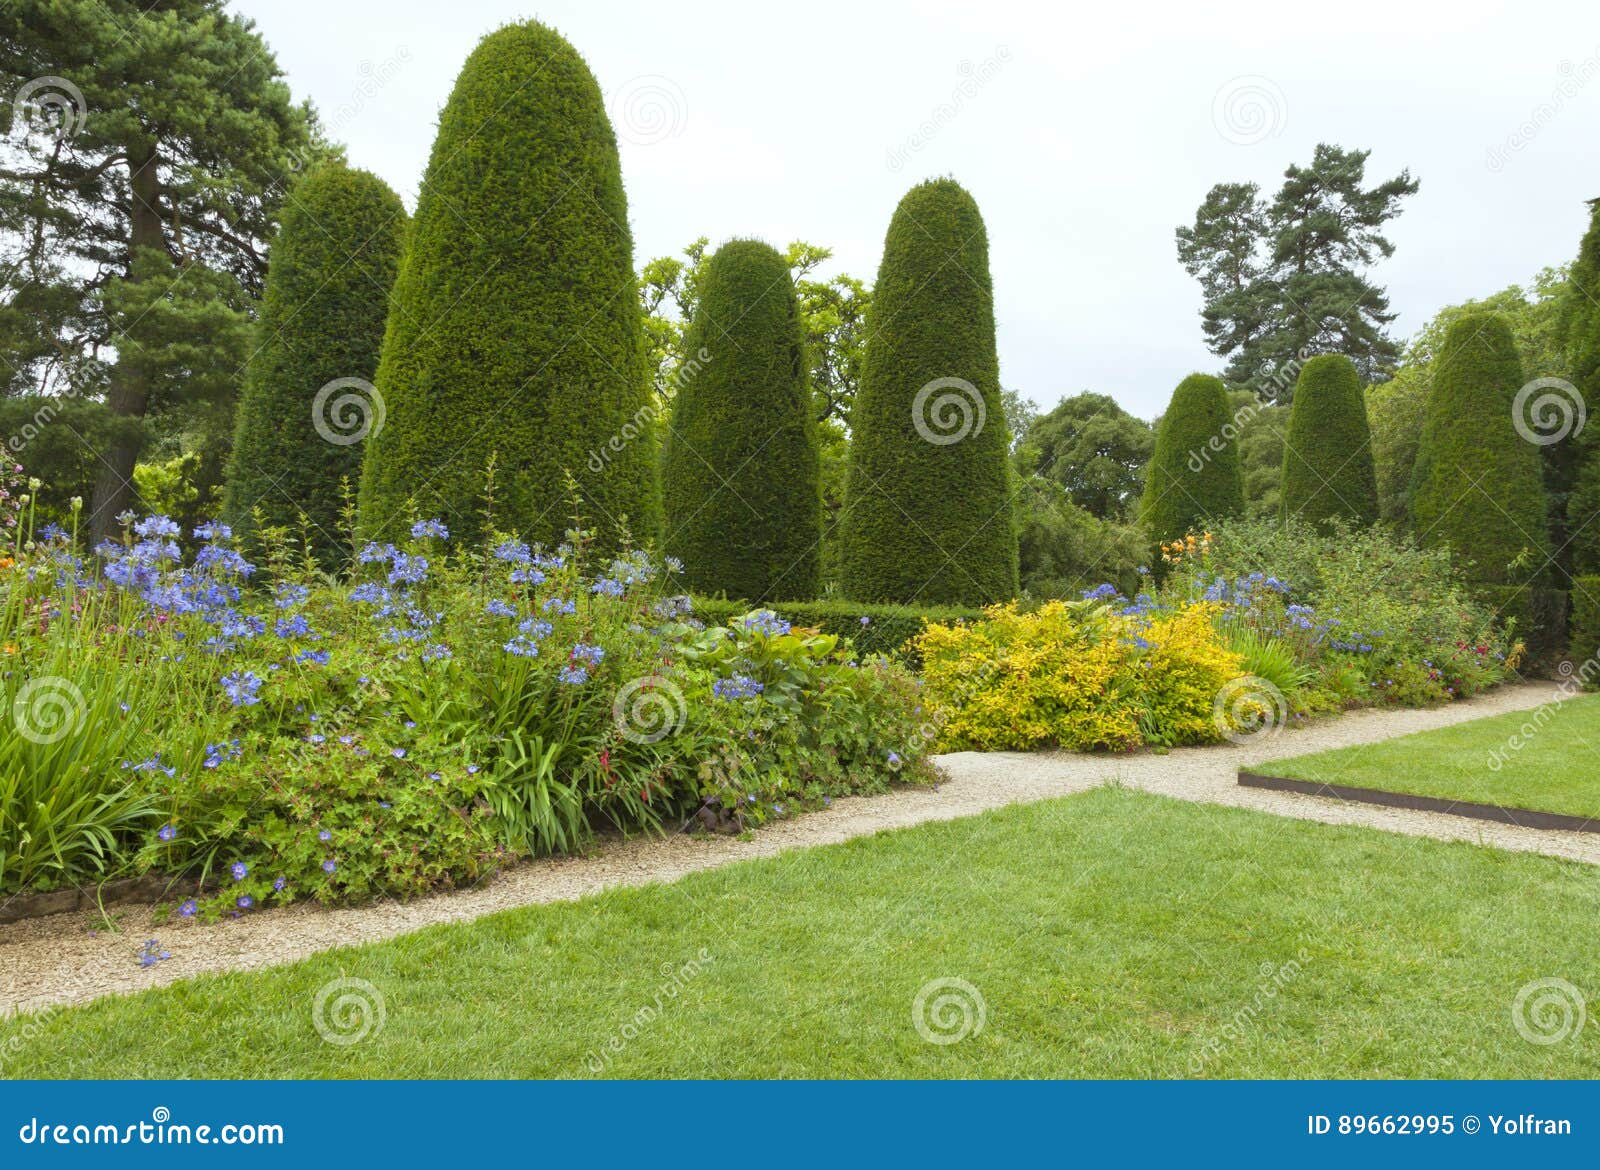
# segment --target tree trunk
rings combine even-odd
[[[118,529],[116,517],[134,503],[133,472],[140,448],[139,438],[116,436],[103,459],[94,484],[89,519],[91,546],[116,536]],[[130,283],[139,280],[135,263],[141,248],[165,250],[164,226],[159,211],[158,155],[153,147],[129,149],[131,228],[129,267],[125,277]],[[143,420],[151,391],[149,373],[139,358],[136,346],[118,346],[120,356],[111,376],[107,402],[108,410],[120,419]]]

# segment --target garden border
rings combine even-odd
[[[1535,829],[1579,832],[1600,834],[1600,819],[1385,790],[1276,776],[1241,769],[1236,776],[1240,786],[1331,798],[1344,801],[1421,811],[1442,813]]]
[[[203,891],[202,881],[192,878],[178,878],[149,874],[142,876],[109,880],[99,885],[77,886],[48,891],[18,892],[0,901],[0,924],[9,924],[25,920],[128,902],[155,903],[174,895],[193,895]]]

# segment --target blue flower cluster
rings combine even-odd
[[[713,693],[720,699],[731,701],[754,697],[764,692],[764,685],[753,677],[743,674],[736,674],[728,678],[718,679],[713,685]]]

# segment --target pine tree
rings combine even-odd
[[[1282,502],[1284,514],[1319,523],[1337,518],[1364,527],[1378,520],[1376,476],[1363,384],[1352,362],[1342,355],[1321,355],[1306,362],[1297,380],[1289,421],[1283,464]]]
[[[684,562],[686,584],[697,592],[755,601],[806,600],[816,596],[821,525],[818,437],[812,410],[803,329],[795,287],[785,258],[767,243],[737,239],[718,248],[701,273],[696,313],[687,330],[665,449],[666,550]]]
[[[246,348],[251,298],[258,295],[266,265],[266,245],[285,181],[299,163],[324,151],[307,108],[295,106],[273,56],[248,19],[230,13],[222,0],[172,0],[156,5],[130,0],[33,1],[0,8],[0,85],[9,98],[0,107],[14,149],[0,176],[0,256],[9,292],[0,315],[0,345],[9,391],[102,402],[110,422],[90,505],[89,528],[96,542],[116,531],[115,516],[133,503],[132,471],[145,437],[145,418],[200,402],[230,400]]]
[[[466,61],[443,112],[396,285],[376,382],[387,424],[367,442],[360,497],[362,530],[371,537],[393,536],[410,508],[442,518],[468,540],[481,532],[487,467],[495,460],[494,525],[548,545],[560,540],[572,511],[566,476],[576,478],[584,522],[610,544],[624,521],[637,539],[654,539],[660,521],[654,417],[632,259],[632,243],[616,143],[599,86],[581,56],[557,33],[535,21],[506,26],[484,38]]]
[[[1412,513],[1419,540],[1430,545],[1448,545],[1476,582],[1521,585],[1541,579],[1547,554],[1546,509],[1539,447],[1517,433],[1512,403],[1523,382],[1521,362],[1511,328],[1500,314],[1478,313],[1461,316],[1449,328],[1437,357],[1415,472]]]
[[[1155,544],[1172,542],[1217,520],[1241,514],[1245,507],[1236,440],[1240,425],[1230,413],[1228,391],[1220,378],[1194,373],[1179,383],[1157,431],[1154,452],[1147,470],[1140,522]]]
[[[257,333],[238,409],[224,513],[241,539],[249,538],[258,509],[267,524],[297,528],[300,514],[309,518],[309,535],[327,567],[336,567],[340,527],[340,482],[346,478],[352,486],[359,479],[363,438],[383,422],[370,395],[407,220],[400,198],[377,176],[334,163],[314,169],[295,186],[274,242]]]
[[[867,345],[852,420],[853,437],[841,558],[842,584],[847,596],[860,601],[984,604],[1012,598],[1018,589],[1018,546],[1009,498],[1008,439],[1000,386],[986,230],[975,200],[955,181],[943,178],[915,186],[901,201],[891,222],[867,320]]]

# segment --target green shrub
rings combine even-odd
[[[1013,499],[1018,534],[1022,591],[1032,599],[1077,598],[1082,591],[1109,581],[1130,592],[1139,586],[1140,569],[1150,562],[1150,550],[1142,533],[1133,525],[1101,519],[1072,502],[1067,490],[1059,482],[1041,475],[1031,475],[1017,484]]]
[[[334,567],[341,541],[340,480],[355,484],[360,474],[363,440],[381,422],[371,392],[407,222],[401,199],[377,176],[333,162],[300,178],[284,207],[279,231],[274,240],[257,333],[236,415],[234,444],[227,471],[224,516],[248,547],[253,547],[254,512],[269,526],[297,526],[300,514],[307,516],[309,539],[327,567]]]
[[[801,628],[814,628],[826,633],[849,639],[859,657],[885,653],[914,663],[914,653],[908,642],[920,635],[926,622],[949,624],[982,619],[981,609],[947,606],[901,606],[826,599],[814,601],[773,603],[771,609]],[[696,597],[693,601],[693,615],[708,625],[721,625],[745,613],[750,607],[746,601]]]
[[[1571,597],[1571,631],[1569,655],[1580,683],[1591,690],[1600,686],[1600,575],[1573,578]]]
[[[703,267],[695,316],[686,333],[684,350],[699,363],[693,375],[680,375],[665,446],[663,478],[667,520],[666,551],[685,563],[685,583],[695,590],[763,601],[779,596],[814,596],[817,590],[822,523],[817,428],[812,412],[803,332],[795,289],[785,259],[767,243],[737,239],[722,246]]]
[[[1337,517],[1358,525],[1369,525],[1378,519],[1378,501],[1372,445],[1362,381],[1352,362],[1346,356],[1329,354],[1311,358],[1302,368],[1294,391],[1283,461],[1282,506],[1285,513],[1317,524]]]
[[[1571,269],[1570,282],[1560,324],[1561,338],[1572,382],[1587,407],[1588,424],[1582,432],[1564,441],[1579,444],[1577,479],[1568,502],[1568,524],[1574,573],[1590,575],[1600,573],[1600,423],[1594,416],[1600,409],[1600,222],[1600,200],[1595,200],[1588,230],[1582,240],[1579,255]]]
[[[463,537],[481,532],[485,468],[495,456],[494,524],[536,542],[555,543],[569,523],[565,475],[577,476],[585,514],[609,543],[621,520],[641,539],[654,538],[659,522],[654,419],[634,274],[628,212],[614,136],[598,84],[577,52],[556,33],[536,22],[505,26],[482,40],[465,64],[443,111],[397,282],[376,383],[387,410],[386,427],[368,443],[361,492],[362,529],[368,536],[393,539],[412,496],[420,514],[441,516]]]
[[[1473,591],[1474,597],[1503,621],[1509,621],[1515,637],[1525,643],[1527,660],[1541,668],[1568,647],[1568,625],[1569,595],[1567,591],[1543,586],[1478,585]]]
[[[853,438],[841,559],[841,583],[845,595],[861,601],[977,605],[1014,598],[1018,587],[1018,550],[1009,500],[1008,437],[1001,395],[986,231],[975,200],[953,180],[941,179],[915,186],[901,201],[890,224],[867,325],[868,341],[851,421]]]
[[[1485,583],[1521,585],[1541,581],[1547,557],[1546,504],[1539,447],[1517,433],[1512,402],[1523,382],[1521,362],[1510,327],[1500,314],[1474,313],[1459,318],[1448,329],[1438,355],[1415,472],[1412,514],[1418,536],[1426,545],[1448,545],[1471,579]]]
[[[1165,544],[1216,521],[1243,513],[1243,487],[1235,439],[1243,422],[1237,414],[1230,414],[1228,394],[1220,378],[1194,373],[1179,384],[1158,429],[1154,454],[1147,471],[1140,522],[1155,543]]]

